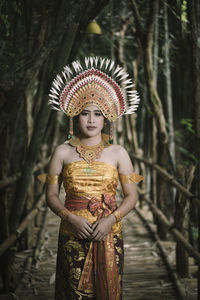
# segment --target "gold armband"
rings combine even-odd
[[[133,173],[129,175],[127,175],[119,174],[120,182],[123,183],[129,183],[127,184],[133,183],[137,183],[144,179],[144,177],[138,174],[134,173]]]
[[[58,175],[53,175],[47,174],[46,183],[51,184],[59,184],[60,182],[60,176]]]
[[[58,175],[44,174],[42,174],[36,177],[42,182],[45,182],[49,184],[60,184],[61,182],[61,177]]]
[[[115,216],[116,220],[116,222],[118,222],[122,220],[123,216],[123,214],[119,211],[114,211],[112,214]]]
[[[61,209],[63,210],[58,211],[57,215],[63,220],[66,220],[70,213],[71,215],[71,212],[70,211],[66,209]]]

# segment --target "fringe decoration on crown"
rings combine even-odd
[[[112,60],[99,57],[86,57],[83,65],[82,66],[79,60],[72,62],[71,66],[65,66],[61,75],[58,74],[54,80],[51,87],[49,97],[49,103],[53,109],[63,111],[69,116],[74,116],[80,113],[80,109],[84,109],[84,105],[91,105],[89,101],[82,102],[77,100],[80,95],[81,99],[86,99],[85,94],[87,89],[91,88],[91,86],[95,84],[99,86],[99,93],[96,98],[95,102],[103,103],[101,107],[106,107],[105,112],[103,111],[104,116],[112,121],[124,114],[132,114],[136,111],[140,101],[139,96],[136,90],[134,90],[134,85],[131,78],[129,78],[129,74],[120,66],[115,66],[115,64]],[[106,116],[106,111],[112,110],[115,106],[115,115],[110,113]],[[74,109],[74,103],[75,103],[81,107]],[[101,94],[101,90],[102,88],[103,102],[99,95]],[[106,101],[108,101],[108,105],[104,105]],[[90,94],[89,97],[90,99],[93,94]],[[114,104],[111,108],[111,102]],[[92,89],[96,91],[96,88]]]

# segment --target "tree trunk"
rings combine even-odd
[[[172,95],[171,80],[170,59],[170,41],[169,37],[168,18],[168,6],[165,2],[164,5],[164,20],[165,40],[164,47],[165,67],[166,88],[166,94],[167,112],[168,112],[167,116],[168,120],[169,136],[169,150],[171,158],[174,166],[176,161],[175,158],[175,150],[174,131],[173,116]]]
[[[156,11],[157,11],[158,0],[154,0],[150,1],[150,7],[145,30],[142,28],[141,23],[140,17],[135,0],[131,0],[138,38],[139,38],[143,51],[143,61],[145,72],[146,82],[147,86],[149,103],[156,120],[157,125],[158,135],[157,139],[158,141],[157,146],[158,160],[158,164],[165,168],[167,161],[167,151],[168,133],[167,135],[165,116],[164,116],[162,104],[157,91],[154,79],[153,72],[152,52],[153,38],[153,34]],[[166,202],[166,184],[160,176],[158,176],[157,187],[158,205],[161,210],[163,209]],[[158,224],[158,233],[161,239],[166,239],[166,229],[162,224]]]
[[[154,42],[153,63],[153,71],[155,86],[157,90],[158,69],[158,65],[159,45],[159,3],[158,3],[156,11],[155,19],[155,23]],[[155,117],[153,115],[152,120],[152,162],[155,163],[157,162],[157,130]],[[157,206],[157,174],[156,170],[152,169],[151,174],[151,188],[152,186],[151,194],[152,200]],[[156,218],[154,214],[154,218],[156,222]]]
[[[15,201],[13,205],[11,216],[11,231],[14,231],[19,223],[24,207],[25,202],[27,194],[28,188],[33,172],[33,170],[42,141],[46,128],[48,120],[50,114],[50,110],[44,98],[41,107],[36,119],[33,133],[30,144],[24,164],[21,177],[19,181],[18,189],[16,193]]]
[[[156,89],[157,87],[158,70],[158,63],[159,47],[159,2],[156,10],[155,21],[154,42],[154,46],[153,57],[153,63],[154,67],[153,68],[154,74],[154,78]]]
[[[152,162],[155,163],[157,162],[157,130],[155,118],[153,118],[152,121]],[[151,196],[152,194],[152,201],[157,205],[158,200],[157,197],[157,174],[156,170],[152,169],[151,173],[152,175],[151,179],[152,179],[151,185],[152,187]]]
[[[200,179],[200,136],[200,74],[199,59],[198,36],[198,20],[196,16],[197,6],[197,1],[193,0],[187,2],[188,6],[188,11],[190,30],[191,34],[190,37],[191,42],[192,60],[192,70],[193,70],[192,74],[193,78],[192,77],[193,87],[193,97],[195,105],[195,118],[196,140],[196,153],[198,164],[197,166],[196,179],[197,184],[196,189],[196,193],[199,198],[200,196],[200,183],[199,185]],[[198,300],[200,300],[200,265],[198,268]],[[198,240],[199,252],[200,250],[200,212],[199,210],[198,216],[198,220],[199,232]]]
[[[177,192],[176,203],[176,207],[174,221],[174,226],[182,233],[186,240],[189,240],[189,214],[190,206],[189,199],[183,195],[179,192]],[[179,242],[177,242],[176,251],[176,264],[177,270],[180,276],[183,277],[188,277],[189,273],[188,257],[188,253],[184,250]],[[189,190],[194,177],[195,166],[191,166],[187,167],[183,165],[178,165],[177,168],[177,174],[180,180],[184,182],[184,186]]]

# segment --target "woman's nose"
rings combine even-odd
[[[94,118],[91,112],[89,115],[89,123],[93,123],[94,122]]]

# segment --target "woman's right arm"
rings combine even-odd
[[[58,179],[56,183],[47,182],[46,186],[46,198],[48,206],[50,207],[52,211],[63,219],[67,220],[72,226],[76,234],[76,236],[82,239],[89,239],[93,231],[92,229],[92,225],[89,221],[84,218],[80,216],[76,216],[66,209],[59,197],[59,193],[60,189],[59,181]],[[49,166],[49,172],[48,174],[53,177],[56,176],[61,176],[64,164],[64,156],[66,155],[66,151],[62,150],[64,146],[62,145],[57,147],[53,155],[52,156]]]
[[[58,215],[59,212],[65,209],[65,208],[59,197],[59,191],[60,189],[59,180],[56,181],[52,180],[52,182],[48,181],[47,180],[46,187],[46,198],[48,206],[49,206],[54,213]],[[49,164],[49,168],[48,175],[49,175],[53,178],[60,177],[62,173],[63,165],[63,155],[62,146],[58,146],[52,156]]]

